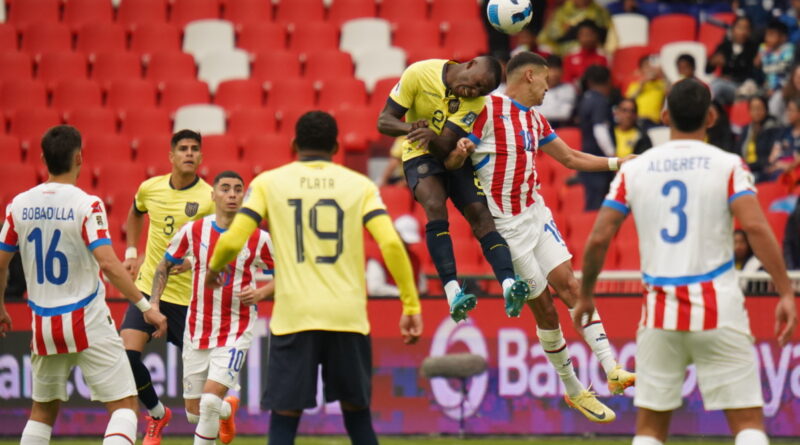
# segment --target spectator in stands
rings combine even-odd
[[[770,114],[778,118],[782,125],[788,125],[788,120],[786,112],[786,104],[793,99],[800,98],[800,63],[792,68],[783,88],[775,92],[770,99],[769,104]]]
[[[690,78],[696,77],[696,63],[695,59],[692,55],[688,54],[682,54],[677,58],[676,63],[677,71],[681,79]]]
[[[610,14],[613,15],[625,13],[641,13],[636,0],[619,0],[608,4],[606,7]]]
[[[420,258],[410,246],[419,243],[421,239],[418,220],[411,215],[401,215],[394,222],[394,226],[404,243],[409,256],[414,274],[417,279],[417,286],[419,294],[424,294],[428,291],[426,278],[422,270]],[[399,297],[399,291],[386,266],[381,255],[367,257],[366,269],[367,294],[371,296],[390,297]]]
[[[545,96],[542,105],[537,108],[547,119],[552,126],[557,128],[566,124],[571,120],[577,99],[577,92],[574,85],[563,81],[563,71],[561,58],[555,55],[550,55],[547,60],[549,66],[548,79],[548,90]]]
[[[761,69],[763,73],[765,81],[764,86],[768,95],[782,87],[794,59],[794,45],[787,42],[788,32],[788,27],[782,22],[778,20],[773,20],[768,24],[764,37],[764,41],[759,48],[758,54],[755,60],[755,65]]]
[[[402,166],[402,145],[406,137],[402,136],[396,138],[389,152],[389,159],[385,168],[377,184],[380,187],[388,185],[396,185],[405,186],[405,177]]]
[[[576,26],[585,20],[592,20],[600,28],[608,30],[605,42],[605,49],[608,54],[612,54],[617,47],[617,36],[610,15],[607,10],[593,0],[567,0],[556,10],[539,35],[538,42],[549,52],[564,56],[572,52],[578,47]]]
[[[800,0],[791,0],[790,7],[778,18],[787,26],[788,34],[788,38],[791,43],[800,44]]]
[[[778,139],[774,145],[769,159],[770,163],[767,172],[771,174],[773,179],[777,178],[780,174],[786,171],[790,171],[800,164],[800,98],[795,98],[788,103],[786,111],[787,117],[789,121],[789,125],[783,129]]]
[[[628,86],[625,96],[636,101],[639,113],[640,124],[642,128],[647,129],[660,124],[661,120],[661,114],[664,104],[667,88],[667,84],[660,69],[660,65],[650,56],[643,56],[639,61],[639,78]]]
[[[565,57],[564,60],[563,77],[565,82],[574,82],[580,79],[589,66],[594,65],[607,66],[608,62],[605,56],[600,53],[598,49],[602,38],[603,31],[593,20],[584,20],[576,26],[579,45],[578,51]]]
[[[744,95],[755,92],[759,73],[755,66],[755,59],[758,52],[758,45],[752,38],[752,27],[749,17],[741,16],[734,21],[730,35],[720,43],[709,60],[706,70],[709,74],[714,72],[717,68],[721,68],[721,76],[711,81],[712,96],[724,106],[731,105],[735,100],[737,91]]]
[[[773,8],[781,5],[776,5],[776,1],[781,3],[781,0],[733,0],[732,5],[732,9],[736,12],[738,16],[748,18],[756,33],[760,33],[769,22],[773,14]]]
[[[611,126],[613,120],[609,98],[611,93],[611,75],[608,67],[593,65],[586,70],[583,83],[586,88],[580,100],[577,116],[583,144],[582,151],[594,155],[611,157],[615,156],[616,149],[611,137]],[[614,175],[614,172],[579,172],[578,177],[585,190],[585,210],[596,210],[600,208]]]
[[[637,126],[637,105],[635,100],[628,98],[621,100],[614,110],[614,115],[616,123],[614,130],[614,134],[616,145],[616,156],[622,158],[626,157],[631,154],[640,154],[652,147],[652,143],[644,130]]]
[[[714,124],[708,128],[707,133],[708,143],[731,153],[735,153],[736,148],[735,143],[735,139],[728,114],[724,107],[717,100],[713,100],[711,105],[715,109],[717,116]]]
[[[767,99],[763,96],[754,96],[749,101],[749,113],[751,120],[750,124],[745,127],[737,146],[737,152],[747,163],[755,176],[757,183],[768,179],[765,171],[769,165],[769,158],[774,144],[780,132],[780,127],[777,119],[768,114]]]

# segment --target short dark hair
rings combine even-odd
[[[617,107],[621,106],[624,103],[629,102],[633,107],[634,113],[638,115],[638,106],[635,99],[631,98],[623,98],[617,103]]]
[[[688,78],[676,82],[672,87],[667,97],[667,105],[672,126],[683,132],[689,132],[696,131],[705,125],[705,120],[711,104],[711,94],[709,89],[705,84],[694,78]]]
[[[545,67],[549,66],[547,61],[544,57],[529,51],[523,51],[513,56],[508,63],[506,67],[506,72],[507,76],[521,67],[532,64],[538,66]]]
[[[58,175],[66,173],[73,167],[73,154],[82,148],[82,139],[80,133],[75,127],[68,125],[59,125],[49,129],[42,137],[41,144],[45,162],[49,173],[53,175]]]
[[[494,82],[492,87],[490,89],[493,91],[499,87],[503,80],[503,69],[502,65],[498,59],[492,56],[481,56],[479,57],[487,61],[489,71],[492,73]]]
[[[229,178],[233,179],[237,179],[241,181],[244,186],[243,178],[236,172],[231,170],[226,170],[221,172],[216,175],[213,181],[213,185],[215,186],[223,179]]]
[[[610,83],[611,79],[611,72],[607,67],[599,65],[591,65],[585,70],[583,78],[584,82],[587,87],[591,85],[606,85]]]
[[[202,145],[202,138],[200,133],[192,130],[187,129],[183,129],[173,134],[170,144],[171,148],[175,148],[180,140],[187,139],[191,139],[197,141],[198,145]]]
[[[297,121],[295,127],[295,143],[298,149],[317,150],[328,152],[333,152],[337,145],[338,131],[337,123],[333,116],[328,113],[316,110],[305,113]]]
[[[600,42],[604,42],[606,37],[606,29],[600,26],[598,23],[591,19],[585,19],[575,25],[574,29],[576,38],[578,33],[582,28],[587,28],[594,31]]]
[[[778,19],[774,18],[767,24],[766,30],[776,31],[784,36],[788,36],[789,32],[789,28],[785,23]]]
[[[696,69],[696,61],[694,57],[692,55],[684,53],[684,54],[679,55],[679,56],[676,61],[676,64],[680,62],[685,62],[690,65],[692,69]]]
[[[547,64],[550,68],[563,68],[563,62],[562,58],[557,55],[553,54],[547,56],[546,60]]]

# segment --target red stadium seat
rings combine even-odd
[[[184,27],[188,23],[192,21],[206,19],[218,19],[220,16],[220,5],[218,0],[175,0],[172,4],[170,16],[170,22],[180,27]]]
[[[57,83],[53,91],[52,102],[53,107],[63,112],[70,111],[80,108],[102,106],[102,94],[100,86],[96,82],[86,79],[75,79],[71,80],[64,80]]]
[[[763,182],[758,184],[757,189],[757,197],[764,212],[768,212],[771,204],[775,201],[786,197],[789,193],[786,186],[780,182],[776,181],[777,182]]]
[[[641,58],[651,53],[650,48],[645,46],[630,46],[632,47],[621,48],[616,51],[611,65],[612,77],[615,85],[624,89],[631,80],[638,67]]]
[[[723,41],[726,34],[726,29],[720,26],[707,22],[705,22],[700,25],[698,38],[697,40],[704,45],[709,56],[713,53],[718,45]]]
[[[272,8],[269,1],[261,0],[226,0],[224,7],[223,18],[238,25],[250,22],[270,22],[272,19]]]
[[[768,221],[778,241],[779,246],[780,244],[781,246],[785,235],[785,229],[786,225],[789,215],[783,212],[767,212],[766,215]]]
[[[18,138],[14,136],[5,134],[0,134],[0,153],[3,153],[4,161],[9,162],[23,162],[23,152]]]
[[[408,65],[419,61],[431,59],[448,59],[453,54],[447,48],[430,46],[428,47],[420,47],[408,50],[406,59]]]
[[[262,106],[264,99],[264,90],[262,84],[257,81],[249,79],[226,80],[220,83],[215,94],[214,103],[223,107],[228,111],[240,108],[253,108]]]
[[[65,115],[65,119],[67,123],[75,127],[80,131],[82,135],[91,135],[112,134],[117,132],[117,116],[114,111],[106,108],[91,107],[89,108],[80,108],[70,112]]]
[[[279,133],[280,133],[293,138],[295,134],[295,126],[297,121],[302,115],[311,110],[311,108],[307,106],[288,106],[280,110],[275,114],[279,121]]]
[[[196,67],[194,59],[190,54],[179,52],[156,52],[151,54],[150,58],[146,71],[146,78],[157,83],[159,83],[176,80],[190,80],[196,78]]]
[[[274,51],[257,54],[253,62],[251,73],[251,78],[260,81],[272,81],[282,79],[290,79],[300,77],[301,69],[301,65],[297,54],[287,51]]]
[[[238,161],[240,157],[239,147],[234,136],[225,134],[227,135],[211,135],[203,137],[202,144],[203,164],[207,166],[215,163],[231,161]]]
[[[19,41],[17,32],[16,28],[12,25],[4,23],[0,23],[0,52],[14,52],[18,51],[19,47]]]
[[[171,120],[167,111],[155,108],[149,109],[140,108],[127,110],[124,114],[122,121],[121,132],[135,138],[140,138],[146,135],[159,134],[171,134],[172,130]]]
[[[395,185],[393,186],[385,186],[380,188],[380,194],[383,201],[387,206],[387,210],[388,210],[393,219],[405,214],[412,213],[413,209],[414,200],[408,187],[401,185]]]
[[[622,270],[640,270],[641,266],[640,259],[640,255],[638,245],[638,239],[622,239],[618,238],[615,242],[618,252],[618,258],[617,267]]]
[[[400,79],[398,76],[393,78],[387,78],[379,80],[375,85],[370,96],[370,107],[377,108],[382,110],[386,103],[392,88],[398,83]]]
[[[169,112],[173,112],[178,108],[184,105],[203,103],[210,103],[210,97],[207,83],[196,80],[175,80],[165,82],[161,93],[160,106]]]
[[[23,29],[30,25],[38,22],[50,24],[54,24],[59,21],[60,6],[61,2],[58,0],[24,0],[20,1],[14,1],[9,10],[8,21],[19,29]]]
[[[328,21],[335,24],[340,25],[349,20],[366,17],[374,17],[376,14],[376,4],[374,0],[337,0],[330,6]]]
[[[42,82],[29,79],[20,79],[18,80],[11,80],[3,82],[0,91],[0,108],[7,113],[19,108],[47,107],[47,98],[45,86]]]
[[[133,144],[136,161],[136,163],[145,166],[149,174],[164,174],[170,171],[169,159],[171,132],[171,127],[169,132],[162,132],[144,133],[139,137],[134,140]]]
[[[573,149],[580,151],[582,148],[582,136],[579,128],[575,127],[561,127],[555,130],[559,138],[560,138],[569,146]]]
[[[453,251],[457,260],[458,272],[462,274],[483,274],[482,260],[483,256],[478,241],[471,237],[464,238],[453,238]]]
[[[305,71],[304,76],[313,81],[321,81],[329,79],[342,78],[352,78],[354,73],[354,66],[350,54],[337,50],[330,50],[307,53],[306,58]]]
[[[39,147],[41,139],[47,129],[53,126],[61,124],[61,121],[56,111],[48,108],[27,108],[16,111],[11,118],[11,124],[9,133],[18,137],[23,148],[28,149],[33,146]],[[37,157],[32,161],[39,162]],[[26,158],[30,162],[31,158]]]
[[[99,133],[95,134],[84,135],[83,148],[82,152],[85,161],[91,169],[99,168],[104,165],[112,165],[115,163],[131,163],[132,157],[131,138],[125,135],[120,135],[112,133],[106,134]],[[131,190],[132,196],[135,190]]]
[[[227,132],[240,138],[251,135],[274,132],[277,128],[274,110],[263,108],[240,108],[235,109],[230,112],[228,121]]]
[[[749,101],[745,100],[741,100],[734,103],[731,108],[729,113],[730,123],[737,126],[742,127],[746,126],[750,123],[751,119],[749,112]]]
[[[294,29],[291,35],[289,48],[298,53],[305,53],[322,50],[331,49],[329,50],[338,49],[339,43],[339,28],[331,23],[319,21],[320,22],[304,22],[295,24]]]
[[[481,22],[477,21],[454,21],[450,23],[449,28],[445,34],[444,45],[456,60],[468,60],[480,55],[488,52],[488,40],[485,28]]]
[[[287,44],[287,31],[285,25],[276,23],[256,22],[242,23],[238,37],[237,46],[252,53],[265,53],[273,51],[280,51],[285,49]]]
[[[598,212],[594,212],[586,212],[571,214],[567,214],[567,219],[566,236],[571,240],[584,244],[592,230]]]
[[[91,57],[100,52],[126,52],[127,38],[125,30],[123,26],[115,23],[90,23],[81,27],[77,34],[76,50],[87,54]]]
[[[293,161],[295,159],[295,155],[291,147],[291,139],[289,136],[280,134],[265,134],[261,133],[246,137],[242,143],[243,155],[243,160],[254,167],[254,172],[259,172],[272,169]]]
[[[287,107],[300,107],[309,108],[315,104],[315,90],[312,81],[304,79],[291,78],[272,80],[268,94],[267,105],[277,110],[281,110]]]
[[[585,206],[585,202],[584,187],[581,185],[570,186],[561,188],[560,202],[562,203],[561,209],[561,213],[565,215],[569,215],[578,213],[582,213]]]
[[[96,176],[97,180],[97,189],[102,190],[108,190],[112,188],[116,190],[136,190],[142,181],[147,178],[146,167],[138,163],[121,163],[116,161],[109,163],[100,165],[92,169],[97,172]]]
[[[0,52],[0,81],[13,80],[24,80],[32,78],[32,74],[33,62],[31,58],[28,54],[14,51],[15,52]]]
[[[58,23],[38,23],[24,28],[22,35],[22,50],[34,56],[38,56],[43,53],[48,52],[66,52],[71,51],[71,32],[68,26]]]
[[[157,90],[154,84],[148,80],[136,79],[127,79],[125,80],[117,80],[110,82],[108,89],[106,100],[106,106],[116,111],[153,108],[157,106]]]
[[[131,33],[130,51],[139,54],[149,57],[150,54],[158,52],[181,52],[181,29],[174,25],[167,23],[145,23],[137,26]]]
[[[713,20],[718,21],[727,25],[732,25],[735,20],[737,16],[735,12],[718,12],[720,13],[715,13],[711,16]]]
[[[656,17],[650,22],[649,35],[649,45],[654,52],[658,52],[665,44],[678,41],[695,41],[697,33],[697,23],[694,17],[684,14],[665,14]]]
[[[142,70],[141,59],[137,54],[129,52],[97,53],[92,70],[92,78],[106,88],[111,82],[119,80],[137,79],[141,79],[142,75]]]
[[[437,23],[445,22],[452,24],[457,22],[468,23],[481,23],[481,9],[477,2],[463,2],[463,0],[437,0],[431,3],[431,11],[430,20]]]
[[[252,181],[254,174],[253,165],[246,162],[231,159],[227,159],[212,163],[203,163],[200,168],[200,174],[207,182],[211,183],[218,174],[224,171],[233,171],[239,174],[243,179],[245,186]]]
[[[324,21],[325,7],[322,0],[292,0],[290,1],[283,1],[279,3],[275,18],[276,22],[287,24],[293,23],[298,25],[302,23],[314,21]]]
[[[148,23],[167,22],[167,0],[122,0],[117,12],[117,22],[131,28],[135,29],[137,25]]]
[[[57,82],[65,80],[76,79],[87,79],[88,65],[87,57],[83,53],[67,52],[50,52],[42,54],[38,66],[37,75],[38,79],[45,83],[48,88],[53,88]]]
[[[375,124],[378,115],[373,108],[364,106],[360,107],[347,105],[338,108],[334,111],[339,127],[339,133],[341,142],[345,150],[350,151],[365,151],[368,147],[368,142],[377,140],[379,136],[376,129]]]
[[[113,9],[111,0],[70,0],[65,3],[63,21],[74,29],[77,29],[86,24],[91,23],[109,23],[113,21]]]
[[[345,105],[356,106],[367,106],[367,93],[364,83],[360,80],[352,78],[327,79],[322,85],[320,93],[318,106],[322,109],[328,110]]]
[[[439,47],[441,42],[441,32],[439,24],[431,21],[409,21],[395,24],[395,28],[392,42],[393,46],[401,47],[407,51],[411,50],[431,48]]]
[[[398,22],[419,21],[426,20],[428,4],[427,0],[383,0],[380,4],[379,16],[391,22]]]
[[[4,195],[8,195],[8,197],[12,197],[37,185],[38,181],[37,168],[31,164],[9,163],[2,163],[0,166],[0,189]]]

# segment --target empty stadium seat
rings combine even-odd
[[[395,218],[404,214],[412,213],[413,209],[414,200],[408,187],[401,185],[396,185],[392,186],[384,186],[380,188],[380,195],[383,201],[386,205],[390,215]]]
[[[663,126],[657,126],[659,127],[654,127],[647,130],[647,134],[651,141],[654,146],[662,144],[668,142],[670,137],[670,132],[669,127]]]
[[[357,79],[351,78],[332,78],[323,82],[320,91],[318,104],[321,109],[328,110],[345,105],[358,106],[363,106],[367,105],[367,93],[363,82]]]
[[[21,46],[22,50],[36,57],[45,52],[67,52],[71,50],[71,32],[68,26],[58,23],[41,23],[41,22],[29,26],[22,31],[22,42]]]
[[[77,34],[77,40],[76,47],[77,51],[83,52],[92,57],[96,54],[102,52],[122,52],[126,51],[127,43],[127,38],[125,30],[123,26],[115,23],[88,23],[80,28]]]
[[[232,159],[227,159],[227,160],[211,163],[202,163],[200,169],[200,176],[205,178],[206,181],[210,183],[220,173],[224,171],[234,171],[240,175],[246,186],[253,178],[254,174],[252,165],[245,162]]]
[[[133,29],[142,24],[149,23],[167,22],[168,0],[122,0],[118,8],[117,17],[118,22]]]
[[[272,51],[257,54],[254,59],[251,75],[252,78],[259,81],[270,81],[289,78],[296,78],[301,76],[301,65],[297,54],[287,51]]]
[[[444,42],[443,46],[449,50],[455,60],[468,60],[488,52],[488,40],[485,27],[480,21],[454,21],[449,23],[449,26],[444,35]]]
[[[363,106],[354,106],[344,105],[334,110],[334,114],[337,120],[339,127],[339,135],[345,150],[350,151],[363,151],[367,149],[369,142],[377,140],[378,134],[375,125],[377,118],[377,114],[372,108]]]
[[[9,11],[8,22],[20,29],[25,28],[35,23],[44,23],[51,25],[59,21],[60,5],[60,0],[25,0],[21,1],[14,1]]]
[[[220,82],[214,96],[214,103],[225,108],[229,111],[241,108],[256,108],[263,105],[264,97],[264,91],[263,86],[260,82],[250,79],[240,79],[238,80],[229,80]]]
[[[58,113],[55,110],[46,108],[28,108],[18,110],[12,114],[10,121],[11,123],[9,133],[18,137],[23,148],[27,149],[32,146],[39,147],[41,139],[47,129],[61,123]],[[31,157],[27,157],[29,162]]]
[[[252,135],[275,132],[277,128],[274,110],[263,108],[239,108],[230,111],[228,121],[227,132],[240,138]]]
[[[638,68],[639,61],[642,57],[651,53],[650,47],[645,46],[633,46],[619,49],[615,52],[611,67],[612,77],[615,85],[624,90]]]
[[[11,163],[2,163],[0,166],[0,189],[2,189],[2,193],[12,197],[33,187],[38,184],[38,179],[37,170],[35,166],[31,164]]]
[[[277,51],[284,50],[287,45],[287,31],[284,25],[275,23],[257,22],[249,22],[241,25],[238,36],[237,46],[252,53],[266,53],[272,51]]]
[[[32,78],[33,62],[31,58],[28,54],[14,51],[15,52],[0,52],[0,81],[21,79],[23,80]]]
[[[618,252],[618,256],[617,267],[622,270],[640,270],[641,265],[637,239],[625,239],[617,238],[615,242]]]
[[[466,23],[481,23],[481,12],[480,7],[477,2],[463,2],[463,0],[437,0],[431,3],[430,20],[439,23],[447,23],[452,24],[457,22]]]
[[[0,23],[0,52],[16,52],[19,48],[18,41],[18,37],[16,28],[12,25],[4,23]]]
[[[3,82],[0,88],[0,107],[4,112],[8,113],[18,108],[47,107],[47,97],[44,83],[35,80],[27,79],[17,79]]]
[[[314,105],[316,93],[312,81],[305,79],[288,78],[275,80],[270,82],[267,99],[267,105],[274,109],[279,110],[289,107],[310,107]]]
[[[208,54],[223,51],[232,51],[235,46],[235,31],[232,23],[226,20],[208,19],[206,20],[200,20],[187,24],[184,30],[183,51],[193,55],[197,61],[198,61]]]
[[[291,147],[291,136],[280,134],[265,134],[261,133],[245,137],[242,142],[243,160],[253,167],[254,171],[258,172],[272,169],[293,161],[295,157]]]
[[[155,52],[151,54],[147,67],[145,77],[150,80],[159,83],[170,81],[183,80],[192,80],[196,78],[196,67],[194,59],[191,55],[180,52]]]
[[[144,134],[134,140],[132,144],[134,149],[136,163],[140,164],[145,166],[149,174],[161,174],[169,172],[170,168],[168,158],[170,150],[171,128],[166,132],[156,132]]]
[[[80,108],[102,106],[102,92],[100,87],[95,81],[84,79],[60,80],[55,86],[53,90],[52,101],[52,107],[63,112],[70,111]]]
[[[106,106],[117,111],[121,111],[135,109],[147,109],[157,107],[157,90],[155,85],[151,81],[140,79],[121,79],[110,82],[107,91]]]
[[[272,6],[270,2],[263,0],[227,0],[224,5],[224,9],[223,18],[239,25],[250,22],[270,22],[272,19]]]
[[[65,2],[63,21],[74,29],[77,29],[86,24],[91,23],[108,23],[113,21],[113,9],[111,0],[70,0]]]
[[[575,127],[561,127],[556,130],[557,135],[569,146],[574,149],[578,150],[582,150],[582,138],[581,133],[579,128]]]
[[[322,0],[292,0],[279,2],[275,18],[276,22],[288,24],[292,23],[298,25],[304,22],[316,21],[320,21],[324,20],[325,11],[325,7]]]
[[[171,120],[167,111],[159,108],[133,108],[126,111],[122,116],[121,132],[137,139],[146,135],[161,134],[171,134],[172,130]]]
[[[313,81],[323,81],[328,79],[343,78],[352,78],[354,71],[354,67],[350,54],[334,49],[332,50],[311,52],[306,55],[305,69],[304,76]]]
[[[441,32],[439,24],[428,21],[413,21],[399,23],[394,26],[395,30],[392,42],[393,46],[400,47],[407,51],[424,48],[439,47],[441,42]]]
[[[766,212],[768,212],[770,205],[775,201],[786,197],[788,194],[787,187],[779,182],[763,182],[758,184],[757,189],[757,197],[762,208]]]
[[[37,71],[37,78],[44,83],[49,88],[53,88],[57,82],[64,80],[77,79],[87,79],[88,65],[87,57],[83,53],[67,52],[49,52],[41,55]]]
[[[695,18],[689,15],[683,14],[665,14],[654,18],[650,24],[649,35],[649,46],[658,53],[665,44],[678,41],[696,41],[697,24]]]
[[[391,22],[421,21],[426,20],[427,16],[428,2],[425,0],[381,0],[379,11],[379,16],[384,19]]]
[[[305,22],[295,24],[290,40],[289,49],[298,53],[305,53],[328,49],[332,50],[338,48],[339,28],[331,23],[321,22]]]
[[[437,46],[429,46],[427,47],[418,47],[406,51],[407,56],[406,59],[408,65],[419,61],[431,59],[449,59],[452,55],[451,51],[445,48]]]
[[[364,18],[347,21],[341,27],[340,50],[350,53],[355,59],[359,53],[372,50],[384,50],[390,48],[391,44],[391,28],[389,22],[383,19],[371,18]]]
[[[111,82],[119,80],[136,79],[141,79],[142,75],[142,70],[141,59],[136,53],[126,52],[104,52],[96,54],[92,69],[92,79],[100,83],[103,87],[107,87]]]
[[[204,135],[220,134],[224,134],[226,127],[225,110],[221,107],[215,105],[205,104],[194,104],[180,107],[176,110],[175,115],[173,129],[173,133],[183,129],[191,129],[199,132]]]
[[[567,224],[565,236],[566,236],[571,240],[581,241],[585,242],[592,230],[598,212],[594,211],[595,212],[584,212],[567,215]]]
[[[696,76],[701,80],[705,82],[710,82],[711,78],[705,71],[707,62],[705,48],[703,44],[696,42],[686,42],[682,41],[669,43],[662,46],[659,59],[661,64],[662,70],[668,82],[675,82],[681,78],[677,71],[677,59],[683,54],[688,54],[694,57],[696,68]]]
[[[612,16],[612,20],[614,27],[617,31],[619,48],[634,46],[647,46],[649,37],[649,23],[648,18],[640,14],[632,13],[617,14]]]
[[[354,56],[356,65],[356,70],[355,77],[364,81],[368,91],[372,91],[376,82],[381,79],[391,77],[397,77],[401,75],[405,68],[405,55],[404,51],[398,48],[388,48],[390,49],[373,50],[361,52]]]
[[[220,5],[218,0],[173,0],[170,16],[170,22],[180,27],[186,26],[190,22],[208,19],[218,19],[220,15]]]
[[[117,161],[110,164],[100,165],[92,169],[96,172],[97,184],[97,190],[107,190],[111,188],[118,190],[137,190],[139,185],[147,178],[146,167],[138,163],[121,163]]]
[[[560,190],[561,194],[560,198],[561,206],[561,213],[564,215],[574,214],[583,212],[585,205],[585,198],[584,187],[580,185],[572,185],[574,186],[562,187]]]
[[[162,90],[160,101],[160,106],[170,112],[173,112],[180,107],[186,105],[208,103],[210,102],[210,96],[208,86],[205,82],[194,80],[174,80],[165,82]]]
[[[130,163],[132,157],[131,140],[129,136],[117,134],[113,133],[91,133],[87,135],[83,135],[83,147],[82,152],[84,160],[92,170],[98,169],[104,165],[112,165],[115,163]],[[135,188],[130,191],[131,197],[135,192]]]
[[[374,17],[376,14],[376,3],[372,0],[337,0],[330,6],[328,20],[336,25],[340,25],[348,20],[365,17]]]
[[[215,93],[220,82],[227,80],[242,79],[248,79],[250,76],[250,69],[249,56],[247,52],[242,50],[222,50],[214,52],[207,53],[199,60],[198,79],[204,81],[208,84],[211,94]]]
[[[306,106],[286,106],[286,107],[277,111],[276,116],[279,122],[279,133],[283,134],[289,137],[294,137],[295,133],[295,126],[298,119],[304,114],[311,110]]]
[[[83,136],[89,135],[93,136],[107,134],[112,134],[117,132],[117,115],[114,111],[107,108],[97,107],[86,107],[73,110],[65,114],[65,121],[79,130]]]
[[[751,119],[749,112],[749,101],[745,100],[741,100],[734,103],[731,108],[729,113],[730,123],[735,126],[742,127],[746,126],[750,123]]]
[[[144,23],[137,26],[131,33],[130,51],[147,57],[151,54],[157,52],[180,52],[182,43],[181,36],[181,29],[169,23],[164,23],[157,22],[153,23]]]
[[[369,103],[372,108],[383,109],[391,91],[400,79],[399,77],[388,77],[380,80],[376,82],[370,95],[370,99]]]
[[[235,137],[228,135],[203,135],[202,144],[203,165],[208,165],[216,163],[224,163],[228,161],[238,161],[240,157],[239,148]]]
[[[23,162],[23,153],[19,139],[15,136],[0,133],[0,153],[3,153],[5,162]]]

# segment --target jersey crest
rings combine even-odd
[[[197,213],[199,209],[199,203],[197,202],[187,202],[185,208],[185,212],[186,216],[191,217],[195,216]]]

